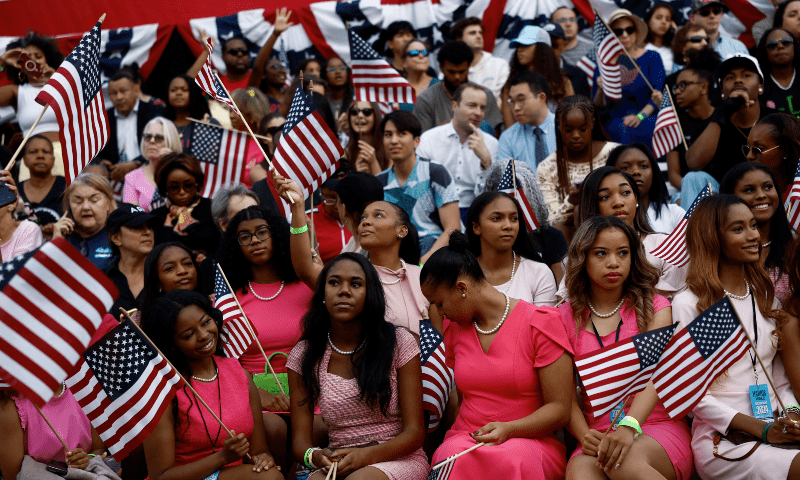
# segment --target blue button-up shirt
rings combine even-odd
[[[510,158],[527,163],[535,173],[537,167],[536,156],[536,138],[534,134],[535,125],[523,125],[516,123],[501,134],[499,141],[497,156],[498,161]],[[556,147],[555,114],[550,112],[545,119],[538,127],[543,129],[547,153],[542,160],[555,151]]]

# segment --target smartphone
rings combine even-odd
[[[40,76],[42,72],[39,64],[34,60],[30,58],[28,54],[23,52],[18,59],[18,63],[24,71],[25,71],[36,76]]]
[[[68,472],[68,467],[66,463],[57,461],[50,461],[46,466],[47,471],[60,476],[65,477]]]
[[[8,187],[4,182],[0,182],[0,208],[1,208],[15,202],[16,200],[16,195]]]

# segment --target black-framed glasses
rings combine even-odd
[[[374,112],[372,108],[365,108],[359,109],[354,107],[349,109],[349,115],[354,117],[356,116],[360,113],[364,115],[365,117],[369,117],[373,115]]]
[[[794,43],[791,38],[787,36],[780,39],[767,41],[765,45],[767,51],[772,51],[776,49],[780,45],[786,48]]]
[[[720,15],[723,11],[722,7],[718,6],[714,6],[714,7],[703,9],[698,12],[700,16],[704,17],[708,17],[709,15],[713,13],[715,15]]]
[[[247,246],[251,244],[255,236],[261,241],[267,241],[270,237],[270,230],[268,226],[264,225],[254,230],[256,231],[252,233],[244,231],[237,234],[237,239],[238,243],[242,246]]]
[[[710,37],[706,36],[702,36],[698,35],[697,36],[693,36],[687,39],[687,42],[692,43],[698,44],[704,42],[708,43]]]
[[[756,159],[761,159],[763,154],[778,148],[780,147],[780,144],[765,150],[759,147],[752,147],[749,145],[742,145],[742,151],[745,157],[749,156],[751,150],[754,154]]]
[[[247,55],[249,54],[247,49],[243,48],[234,48],[229,50],[228,49],[227,53],[234,56],[243,55]]]
[[[170,193],[178,193],[182,190],[190,193],[196,191],[197,187],[197,183],[193,183],[177,184],[170,184],[166,186],[166,190]]]
[[[347,70],[347,66],[345,65],[341,65],[339,66],[333,66],[327,67],[326,71],[329,73],[334,73],[337,71],[343,72]]]
[[[414,50],[410,50],[407,54],[407,56],[411,57],[415,57],[421,55],[426,58],[429,54],[429,53],[427,49],[412,49]]]
[[[620,35],[621,37],[624,32],[628,35],[633,35],[636,31],[636,30],[635,26],[630,26],[626,28],[623,28],[625,29],[619,28],[613,29],[614,34],[619,37]]]
[[[151,134],[147,133],[143,135],[143,137],[144,142],[146,142],[163,143],[165,140],[165,136],[160,134]]]
[[[266,133],[271,136],[275,135],[277,133],[282,131],[284,127],[284,125],[278,125],[280,126],[275,126],[269,127],[266,129]]]
[[[681,81],[673,86],[672,90],[674,94],[677,94],[685,90],[688,85],[699,84],[703,83],[704,82],[686,81]]]

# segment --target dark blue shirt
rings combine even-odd
[[[114,262],[114,257],[109,244],[107,229],[105,226],[101,231],[89,237],[85,238],[74,232],[65,238],[77,249],[102,271],[106,271]]]

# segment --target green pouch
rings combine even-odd
[[[273,375],[269,372],[269,368],[265,363],[265,374],[253,374],[253,381],[257,387],[274,395],[282,393],[280,388]],[[288,377],[288,373],[276,373],[277,378],[287,395],[289,394]],[[274,356],[279,354],[282,355],[288,359],[288,355],[283,352],[275,352],[267,358],[270,362]]]

